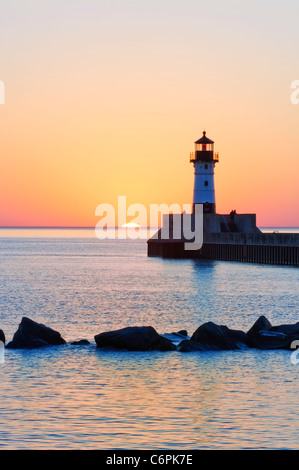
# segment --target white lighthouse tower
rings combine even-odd
[[[214,142],[206,137],[206,132],[204,131],[202,137],[195,142],[195,151],[190,153],[190,162],[192,162],[194,166],[194,181],[193,204],[193,209],[195,204],[203,204],[203,213],[216,213],[215,204],[214,168],[219,159],[219,154],[214,152]]]

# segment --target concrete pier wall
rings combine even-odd
[[[156,256],[164,258],[187,259],[205,259],[257,263],[279,265],[299,266],[299,234],[261,233],[205,233],[203,247],[197,251],[188,251],[184,250],[184,241],[148,240],[148,256]]]
[[[148,240],[148,256],[167,258],[204,259],[247,262],[282,265],[299,266],[299,233],[262,233],[256,225],[256,214],[237,214],[232,212],[231,214],[203,214],[203,247],[199,250],[185,250],[184,242],[193,242],[184,238],[182,214],[172,214],[163,218],[163,228],[159,230],[155,236]],[[196,222],[192,214],[190,220],[193,231]],[[168,236],[164,236],[163,231],[166,227]]]

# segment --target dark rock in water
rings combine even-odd
[[[75,345],[89,345],[90,343],[89,341],[85,339],[81,339],[81,340],[74,341],[70,344]]]
[[[128,327],[113,331],[100,333],[94,337],[98,347],[112,347],[118,349],[123,349],[139,351],[158,350],[164,351],[171,350],[176,350],[176,346],[169,340],[159,335],[153,327],[149,326],[144,326],[140,327],[136,326],[134,327]]]
[[[292,325],[288,325],[272,326],[268,319],[262,315],[254,324],[247,333],[248,345],[253,348],[262,349],[290,349],[291,344],[293,340],[299,339],[299,323]]]
[[[260,330],[254,334],[250,335],[249,342],[250,347],[260,349],[290,349],[290,345],[294,338],[291,337],[283,333],[267,330]]]
[[[283,333],[287,335],[299,335],[299,322],[298,322],[294,324],[285,324],[276,326],[272,326],[271,331],[273,331]]]
[[[190,338],[186,335],[179,332],[174,332],[170,333],[165,333],[161,335],[164,339],[165,338],[175,345],[177,346],[182,340],[188,339]]]
[[[242,331],[238,330],[231,330],[226,326],[219,326],[212,322],[207,322],[202,325],[195,331],[191,337],[191,341],[198,343],[198,349],[200,344],[201,350],[226,350],[243,349],[247,347],[247,338],[246,334]]]
[[[188,336],[187,330],[181,330],[175,333],[172,334],[176,334],[182,336]]]
[[[0,341],[2,341],[5,345],[6,338],[5,340],[5,335],[2,329],[0,329]]]
[[[31,349],[40,347],[44,346],[65,344],[67,342],[61,337],[60,333],[42,324],[40,324],[26,317],[23,317],[18,329],[14,335],[12,341],[7,344],[6,348],[15,349]]]
[[[208,347],[207,347],[202,343],[191,340],[182,340],[177,346],[177,350],[181,352],[188,352],[199,351],[203,351],[212,350]]]
[[[260,316],[258,319],[250,329],[247,333],[247,337],[251,337],[252,336],[256,333],[262,330],[266,331],[270,331],[272,327],[272,326],[268,319],[264,316]]]
[[[166,333],[162,336],[165,337],[171,341],[174,342],[176,342],[181,339],[186,339],[188,336],[188,334],[186,330],[181,330],[177,332],[167,333]]]

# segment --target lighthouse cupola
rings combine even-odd
[[[219,156],[218,153],[214,153],[214,142],[206,136],[205,130],[202,137],[195,142],[195,151],[190,153],[190,161],[194,166],[194,180],[193,203],[193,208],[195,204],[203,204],[203,213],[216,213],[215,202],[214,169],[215,165],[219,160]]]

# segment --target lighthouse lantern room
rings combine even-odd
[[[195,151],[190,153],[190,161],[194,166],[194,180],[193,203],[193,209],[195,204],[203,204],[203,213],[216,213],[215,202],[214,169],[215,165],[219,160],[219,156],[218,153],[214,153],[214,141],[210,140],[206,135],[205,130],[202,137],[195,142]]]

